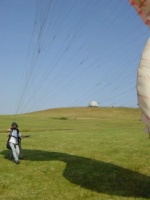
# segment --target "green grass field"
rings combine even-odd
[[[0,116],[0,139],[1,143],[0,148],[0,200],[79,200],[120,200],[150,199],[150,141],[147,135],[143,130],[144,126],[140,120],[140,112],[138,109],[120,108],[64,108],[62,109],[54,109],[17,116]],[[20,131],[24,135],[30,135],[30,137],[22,140],[24,159],[17,165],[8,159],[9,151],[5,146],[7,138],[6,130],[14,120],[19,124]]]

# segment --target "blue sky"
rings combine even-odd
[[[23,113],[52,108],[87,106],[93,100],[98,102],[100,106],[114,106],[137,107],[136,84],[137,70],[141,55],[146,42],[149,36],[149,29],[143,22],[133,7],[129,4],[128,0],[63,0],[4,0],[0,0],[0,55],[1,59],[0,64],[0,88],[1,92],[0,105],[0,115],[5,114],[14,114]]]

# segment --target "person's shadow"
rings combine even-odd
[[[105,193],[110,195],[114,195],[126,197],[145,198],[150,198],[150,177],[140,173],[109,163],[88,158],[57,152],[51,152],[39,150],[34,150],[24,149],[23,152],[26,160],[37,161],[50,161],[54,160],[66,162],[66,166],[63,172],[63,176],[68,180],[73,183],[79,185],[84,188],[94,191],[98,193]],[[8,150],[4,150],[2,153],[7,160],[8,158]]]

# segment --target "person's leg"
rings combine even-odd
[[[17,150],[16,149],[14,144],[12,143],[10,143],[10,146],[12,150],[13,158],[14,156],[14,161],[18,164],[19,163],[18,154]]]
[[[20,154],[20,150],[19,145],[16,145],[16,152],[19,159]]]

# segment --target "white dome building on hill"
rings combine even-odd
[[[95,101],[91,101],[89,105],[89,107],[98,107],[98,103]]]

